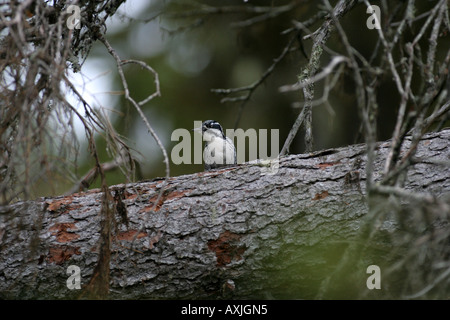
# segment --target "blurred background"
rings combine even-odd
[[[308,62],[312,41],[299,39],[264,82],[258,86],[247,102],[220,102],[224,96],[214,93],[212,89],[248,86],[258,80],[281,54],[292,36],[293,21],[308,21],[321,10],[320,1],[299,1],[292,9],[274,17],[246,25],[242,25],[257,15],[249,13],[213,12],[205,16],[194,12],[222,6],[235,7],[252,5],[265,6],[292,4],[292,1],[147,1],[127,0],[119,9],[112,19],[107,20],[107,39],[122,59],[143,60],[158,73],[162,94],[142,107],[149,122],[159,136],[169,155],[178,141],[171,141],[171,133],[178,128],[192,129],[195,121],[218,120],[224,128],[261,129],[279,129],[280,150],[303,104],[304,98],[301,90],[282,94],[278,87],[295,83],[303,68]],[[124,99],[122,86],[114,60],[98,40],[94,45],[80,72],[69,75],[85,98],[92,106],[106,111],[118,133],[125,137],[139,162],[135,180],[151,179],[165,175],[163,155],[133,106]],[[363,142],[354,94],[354,84],[351,76],[344,73],[329,94],[327,102],[313,107],[313,124],[314,150],[318,150]],[[368,61],[374,50],[378,36],[377,31],[366,28],[367,15],[365,4],[360,3],[340,21],[351,43]],[[392,133],[400,97],[390,76],[387,72],[378,91],[378,140],[388,139]],[[131,95],[137,102],[155,91],[154,77],[148,72],[136,65],[125,65],[124,69]],[[76,174],[82,177],[95,163],[87,154],[87,145],[84,132],[80,123],[79,137],[80,152]],[[186,164],[176,165],[170,161],[171,176],[203,171],[203,165]],[[338,35],[333,34],[326,44],[330,50],[345,55],[345,50]],[[304,147],[302,127],[289,150],[291,154],[303,153]],[[119,169],[106,175],[108,184],[125,183],[126,179]],[[102,163],[112,159],[107,155],[105,142],[100,137],[97,141]],[[433,7],[434,1],[421,1],[418,5],[416,15]],[[315,99],[320,99],[324,92],[323,80],[316,84]],[[322,68],[330,62],[332,55],[325,51],[321,58]],[[308,28],[314,32],[324,21],[320,19]],[[333,6],[338,1],[330,1]],[[98,182],[91,187],[98,187]]]

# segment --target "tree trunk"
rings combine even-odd
[[[398,219],[398,211],[389,196],[373,195],[374,210],[369,210],[365,185],[366,146],[362,144],[308,154],[292,155],[280,159],[278,171],[271,174],[269,168],[261,164],[244,164],[237,167],[170,178],[157,204],[159,192],[165,181],[160,179],[109,187],[114,204],[114,217],[112,225],[109,285],[109,298],[129,299],[180,298],[286,299],[321,298],[394,298],[406,295],[404,278],[397,269],[397,277],[384,278],[409,248],[393,246],[394,234],[411,243],[407,220]],[[17,203],[0,208],[0,294],[1,298],[40,299],[67,299],[83,297],[83,291],[92,276],[99,257],[102,194],[100,188],[87,192]],[[430,194],[442,199],[450,189],[450,171],[448,167],[450,144],[450,130],[425,135],[419,145],[414,165],[409,167],[405,185],[406,190]],[[390,142],[378,143],[374,168],[375,181],[380,179]],[[381,290],[369,288],[370,264],[381,268]],[[440,230],[448,232],[448,211],[444,216],[427,216],[430,225],[440,219]],[[78,266],[81,289],[74,287],[76,276],[68,266]],[[415,202],[402,200],[400,207]],[[406,138],[405,149],[411,140]]]

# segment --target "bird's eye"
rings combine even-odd
[[[221,130],[221,127],[219,123],[218,122],[214,122],[210,124],[210,127],[216,129]]]
[[[218,130],[222,132],[222,128],[220,124],[217,121],[213,120],[208,120],[203,123],[202,130],[204,132],[208,130],[209,129],[214,129]]]

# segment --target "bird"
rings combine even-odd
[[[236,149],[231,139],[224,134],[222,127],[216,120],[207,120],[203,122],[201,127],[193,129],[195,131],[202,134],[205,145],[203,152],[203,157],[205,165],[205,170],[209,170],[231,166],[236,164]]]

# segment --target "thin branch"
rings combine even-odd
[[[408,133],[412,133],[413,139],[411,143],[407,152],[403,156],[395,168],[393,168],[385,175],[380,183],[385,185],[389,181],[398,176],[403,172],[408,169],[409,165],[417,162],[414,158],[418,145],[422,136],[429,128],[434,121],[439,118],[444,114],[450,111],[450,101],[447,101],[447,103],[437,110],[425,120],[416,122],[416,127]]]
[[[231,23],[231,27],[237,28],[241,28],[248,27],[254,24],[270,19],[274,18],[282,14],[290,11],[294,9],[295,7],[299,6],[302,1],[294,1],[290,3],[289,4],[277,7],[275,7],[271,10],[258,16],[243,21]]]
[[[372,191],[388,195],[394,195],[412,200],[414,200],[419,202],[434,203],[437,201],[436,197],[431,194],[427,193],[412,192],[400,187],[396,186],[387,186],[379,184],[375,184],[372,189]]]
[[[329,100],[329,95],[331,90],[335,87],[343,73],[345,68],[345,64],[341,64],[337,69],[336,72],[332,73],[332,77],[329,76],[325,78],[324,83],[323,89],[323,93],[321,97],[310,102],[310,105],[313,107],[329,103],[328,98]],[[298,108],[303,108],[305,104],[297,103],[299,105],[294,107]],[[329,113],[334,114],[333,110]]]
[[[147,65],[143,62],[132,60],[126,60],[122,61],[116,52],[111,46],[103,35],[99,35],[99,40],[104,44],[108,51],[113,57],[115,59],[118,71],[124,88],[125,94],[125,99],[131,102],[139,114],[141,118],[145,124],[148,130],[151,134],[157,143],[162,152],[164,157],[164,161],[166,168],[166,179],[170,178],[170,174],[169,159],[166,150],[164,146],[156,133],[149,123],[145,115],[139,105],[149,101],[155,97],[160,95],[159,86],[159,82],[157,76],[155,76],[156,92],[145,99],[138,104],[130,95],[128,85],[123,70],[122,65],[129,63],[136,63],[142,66]],[[151,67],[147,66],[146,69],[150,71],[155,75],[157,74]]]
[[[435,59],[437,43],[437,39],[439,35],[439,30],[441,26],[445,10],[447,7],[447,0],[441,0],[439,7],[440,8],[432,28],[429,40],[429,49],[427,53],[427,56],[425,68],[425,72],[427,77],[426,82],[429,86],[427,91],[423,99],[425,104],[432,99],[433,94],[433,90],[435,86],[435,81],[433,71],[434,71]]]
[[[314,77],[319,67],[319,62],[326,42],[330,34],[331,28],[331,21],[327,20],[322,25],[313,35],[314,42],[311,51],[311,56],[308,65],[303,71],[301,76],[300,82],[310,82],[302,88],[305,100],[305,103],[301,113],[300,113],[291,129],[280,153],[280,156],[285,155],[288,151],[293,140],[303,122],[305,123],[305,138],[306,152],[311,152],[313,143],[312,128],[312,109],[314,94],[314,82],[308,80]],[[349,0],[351,1],[340,0],[332,10],[333,16],[338,17],[342,16],[355,5],[355,1]]]
[[[99,173],[98,169],[99,168],[96,167],[92,168],[80,179],[76,183],[69,191],[65,193],[65,195],[69,195],[78,192],[83,191],[90,187],[90,186],[96,179]],[[111,161],[107,162],[101,164],[101,165],[103,172],[106,172],[111,171],[119,167],[120,166],[120,162],[116,160]]]
[[[413,48],[411,44],[407,44],[407,50],[410,57],[408,61],[408,66],[405,86],[406,90],[402,92],[401,96],[401,100],[396,123],[393,135],[390,151],[386,159],[384,170],[384,174],[386,174],[391,170],[399,152],[402,140],[406,134],[406,128],[404,128],[404,120],[410,87],[412,77],[413,69]]]
[[[436,120],[440,118],[444,115],[449,113],[450,111],[450,101],[447,101],[447,102],[432,114],[424,120],[424,126],[423,124],[424,130],[427,130]]]
[[[158,73],[152,68],[144,62],[136,60],[125,60],[121,61],[121,65],[123,65],[131,63],[137,64],[143,68],[149,71],[153,75],[156,88],[155,92],[154,93],[149,95],[149,96],[138,103],[139,106],[142,106],[148,102],[156,97],[161,96],[159,78]]]
[[[412,20],[413,16],[414,8],[414,0],[408,0],[408,2],[407,6],[405,10],[405,14],[403,18],[400,22],[392,41],[390,44],[391,48],[395,45],[400,38],[400,37],[403,33],[407,23],[408,23]],[[393,26],[393,24],[390,25]]]
[[[279,157],[286,155],[289,151],[290,146],[303,122],[305,117],[305,112],[306,108],[304,107],[303,106],[302,110],[293,125],[286,139],[281,151],[280,152]]]
[[[285,85],[279,88],[280,93],[281,92],[286,92],[295,91],[301,89],[326,77],[333,72],[334,68],[339,64],[343,62],[349,63],[349,59],[347,57],[341,56],[336,56],[331,59],[331,60],[329,64],[325,67],[323,69],[320,73],[315,74],[313,77],[309,78],[304,81],[295,83],[296,84],[289,85]]]
[[[276,58],[274,60],[272,64],[263,74],[260,78],[251,84],[247,86],[237,88],[221,89],[211,89],[211,93],[212,92],[219,94],[228,95],[234,93],[240,92],[247,91],[247,94],[237,98],[240,99],[235,101],[236,98],[224,98],[220,101],[223,103],[225,102],[236,101],[241,101],[241,100],[248,101],[252,94],[258,87],[260,85],[269,77],[276,67],[283,59],[287,54],[289,52],[296,37],[294,36],[289,40],[287,44],[283,49],[282,53]]]
[[[395,66],[394,60],[391,52],[392,48],[387,42],[383,32],[381,28],[377,29],[379,36],[384,47],[388,63],[398,90],[401,96],[402,95],[404,94],[404,87]],[[371,5],[368,0],[363,0],[367,7],[371,6]],[[374,15],[376,20],[377,19],[376,15]]]
[[[400,105],[391,145],[390,151],[386,159],[384,170],[384,174],[387,175],[389,171],[393,169],[395,161],[397,160],[402,142],[407,132],[409,122],[404,120],[405,118],[406,107],[410,95],[415,100],[411,90],[411,82],[413,73],[414,57],[414,50],[425,31],[427,26],[431,23],[431,20],[440,9],[438,17],[435,21],[430,37],[430,44],[428,52],[427,62],[425,66],[427,82],[428,84],[427,89],[421,100],[421,109],[415,119],[415,129],[413,133],[414,137],[413,146],[408,153],[408,157],[414,156],[417,144],[423,132],[423,120],[424,114],[428,108],[429,102],[434,94],[434,86],[433,63],[435,58],[436,42],[438,32],[444,15],[445,1],[441,1],[439,5],[435,7],[424,25],[412,43],[407,43],[405,49],[409,57],[407,63],[406,71],[405,90],[401,95]],[[404,163],[407,159],[403,157],[402,162]],[[394,170],[399,174],[398,170]]]
[[[428,285],[421,290],[415,293],[415,294],[407,295],[403,298],[410,299],[416,299],[424,295],[431,290],[438,284],[449,276],[450,276],[450,267],[447,268],[447,269],[438,276]]]
[[[211,89],[211,91],[217,94],[228,95],[233,93],[244,92],[246,91],[246,94],[238,97],[230,98],[226,97],[226,98],[221,99],[221,103],[230,102],[235,102],[240,101],[242,102],[240,106],[237,118],[235,122],[235,129],[236,129],[240,120],[242,113],[244,107],[247,101],[249,101],[254,91],[272,74],[276,67],[286,56],[289,52],[297,36],[293,36],[288,42],[284,48],[281,54],[276,58],[272,64],[263,74],[260,78],[251,84],[247,86],[238,88],[220,89]]]
[[[221,6],[215,7],[204,4],[194,3],[198,8],[190,10],[184,10],[179,12],[175,12],[171,13],[167,12],[165,15],[171,18],[188,18],[198,16],[204,16],[224,14],[243,14],[241,13],[250,14],[269,14],[274,11],[278,12],[279,11],[284,12],[303,1],[295,0],[291,4],[285,5],[279,7],[267,6],[239,5],[235,6]]]

